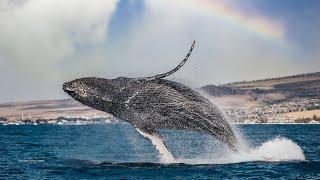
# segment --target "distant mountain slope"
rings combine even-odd
[[[201,87],[201,89],[214,96],[235,95],[239,95],[248,94],[257,99],[263,95],[265,98],[265,95],[272,95],[277,94],[277,98],[280,95],[284,97],[282,100],[290,98],[303,97],[320,97],[320,72],[315,72],[317,73],[312,73],[296,75],[284,77],[267,79],[250,81],[245,81],[230,83],[218,86],[212,85],[208,85]]]
[[[245,91],[238,88],[235,88],[227,86],[221,86],[211,85],[208,85],[201,87],[201,91],[202,90],[213,96],[221,96],[228,95],[243,94]]]
[[[231,87],[235,88],[246,89],[260,88],[258,89],[270,89],[274,88],[275,85],[283,84],[287,84],[301,82],[306,82],[319,81],[320,79],[320,72],[314,72],[316,73],[311,73],[296,75],[289,76],[276,78],[263,79],[261,80],[245,81],[229,83],[222,85],[223,86]]]

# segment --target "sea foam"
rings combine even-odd
[[[234,152],[224,149],[224,153],[218,153],[219,157],[213,154],[205,157],[205,158],[178,159],[177,161],[181,163],[190,164],[221,164],[236,163],[256,161],[266,161],[270,162],[289,161],[304,161],[305,157],[303,151],[300,146],[291,140],[283,137],[278,137],[263,143],[259,146],[251,148],[247,147],[242,147],[238,152]]]

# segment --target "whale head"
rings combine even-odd
[[[107,112],[113,115],[117,114],[117,101],[116,96],[119,92],[119,83],[112,79],[107,79],[92,77],[83,78],[77,79],[67,82],[63,84],[63,90],[74,99],[87,106],[100,110]]]

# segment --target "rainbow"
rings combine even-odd
[[[285,34],[285,30],[284,25],[280,22],[275,21],[263,16],[257,15],[251,15],[245,12],[239,10],[233,7],[228,4],[224,3],[220,0],[219,1],[213,0],[175,0],[171,1],[180,7],[181,7],[190,9],[209,16],[213,16],[238,26],[246,30],[267,38],[282,40]]]

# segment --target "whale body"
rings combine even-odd
[[[226,144],[233,150],[237,150],[237,141],[230,125],[218,108],[198,92],[180,83],[165,79],[164,78],[179,70],[188,59],[194,47],[194,42],[187,55],[179,65],[174,69],[166,73],[148,77],[131,78],[121,77],[114,79],[108,79],[93,77],[89,77],[78,79],[63,84],[63,90],[76,100],[85,105],[108,113],[131,124],[143,133],[149,134],[160,137],[159,129],[166,129],[196,131],[206,133],[215,137],[219,140]]]

